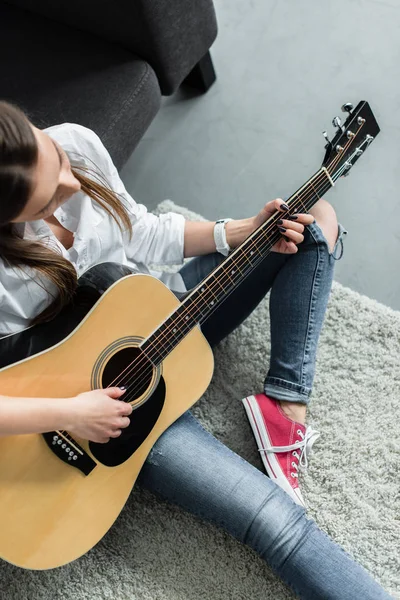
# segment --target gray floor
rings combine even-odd
[[[212,219],[225,216],[242,217],[255,214],[268,199],[291,195],[320,165],[324,154],[321,130],[333,131],[331,121],[345,101],[368,100],[383,131],[346,179],[342,179],[328,197],[348,231],[343,259],[337,263],[336,279],[345,285],[400,310],[399,254],[400,250],[399,209],[400,153],[400,0],[247,0],[215,0],[220,34],[211,50],[219,79],[207,95],[198,97],[183,92],[165,100],[162,109],[122,172],[126,187],[136,200],[152,208],[161,200],[169,198]]]

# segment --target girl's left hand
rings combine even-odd
[[[267,203],[256,216],[241,221],[241,228],[234,224],[239,224],[237,220],[226,223],[226,233],[228,243],[232,249],[237,246],[253,232],[272,216],[278,210],[286,214],[286,209],[281,207],[286,203],[281,199],[277,199]],[[272,251],[282,253],[289,254],[296,253],[298,249],[296,244],[300,244],[304,239],[303,232],[306,225],[313,223],[315,219],[312,215],[303,213],[295,213],[296,219],[285,219],[282,213],[282,223],[278,224],[286,230],[281,232],[282,236],[272,248]]]
[[[296,253],[298,249],[296,244],[300,244],[304,239],[304,226],[313,223],[315,219],[312,215],[303,213],[295,213],[298,219],[292,220],[282,218],[282,223],[280,224],[286,231],[281,231],[283,237],[272,247],[272,251],[283,253]],[[278,210],[284,213],[287,212],[281,205],[285,205],[283,199],[277,199],[267,203],[257,215],[253,217],[254,223],[254,231],[267,220]]]

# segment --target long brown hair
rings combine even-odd
[[[74,267],[56,248],[52,249],[41,242],[24,239],[15,224],[9,222],[21,213],[32,191],[34,170],[38,160],[38,148],[36,139],[27,116],[17,105],[0,100],[0,257],[7,266],[23,269],[39,285],[51,293],[41,276],[56,285],[56,290],[51,304],[32,320],[32,324],[50,320],[71,300],[77,285],[77,275]],[[109,185],[106,179],[99,169],[94,170],[85,166],[71,164],[71,170],[80,183],[82,191],[94,200],[115,220],[119,227],[132,233],[131,222],[127,211],[122,201]]]

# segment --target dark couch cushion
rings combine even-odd
[[[151,65],[156,73],[163,95],[169,95],[175,92],[180,84],[202,57],[207,53],[217,34],[217,24],[213,0],[69,0],[65,1],[49,0],[5,0],[10,4],[27,9],[60,22],[94,34],[119,45],[139,56]]]
[[[33,14],[29,12],[0,3],[0,98],[13,102],[22,108],[37,127],[42,128],[62,122],[76,122],[94,130],[108,149],[118,170],[122,168],[159,109],[161,96],[156,76],[150,66],[125,49],[94,36]]]

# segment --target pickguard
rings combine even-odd
[[[92,454],[97,460],[106,466],[114,467],[124,462],[135,452],[148,436],[154,427],[161,413],[165,400],[166,387],[164,379],[161,377],[157,386],[153,393],[148,398],[145,403],[137,407],[132,413],[130,418],[131,422],[127,428],[123,429],[120,437],[116,438],[112,438],[105,444],[90,442],[89,447]]]

